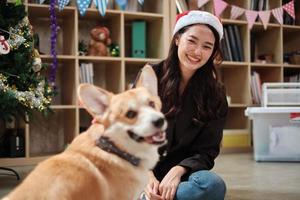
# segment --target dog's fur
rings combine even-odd
[[[37,166],[20,185],[5,198],[5,200],[20,200],[24,199],[31,200],[51,199],[70,200],[135,200],[146,185],[148,170],[154,166],[158,159],[157,148],[159,147],[158,143],[165,142],[164,132],[167,126],[163,115],[159,110],[161,109],[161,103],[157,95],[157,82],[156,77],[151,68],[145,67],[139,82],[138,86],[144,86],[115,95],[95,86],[86,84],[80,85],[78,92],[80,101],[83,105],[96,121],[87,131],[77,136],[65,151],[44,161]],[[135,166],[116,155],[100,149],[97,145],[97,140],[104,135],[107,137],[117,146],[124,151],[133,155],[141,159],[139,165]],[[134,140],[129,136],[128,131],[132,132],[142,140],[138,141]],[[154,126],[156,119],[163,119],[163,123],[158,126]],[[155,132],[160,134],[155,138]],[[132,111],[136,112],[136,116],[131,112]]]

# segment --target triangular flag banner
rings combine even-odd
[[[228,4],[222,0],[214,0],[214,8],[215,14],[218,18],[220,16],[227,6]]]
[[[197,3],[198,8],[200,8],[208,2],[210,0],[198,0]]]
[[[270,17],[271,12],[269,10],[267,11],[259,11],[258,14],[263,24],[265,30],[266,28],[267,30],[267,27]]]
[[[139,4],[142,5],[144,4],[144,0],[138,0]]]
[[[127,5],[127,0],[116,0],[117,3],[122,10],[126,10],[125,9]]]
[[[294,1],[292,1],[282,6],[285,11],[294,19],[295,19],[295,12],[294,5]]]
[[[58,0],[58,7],[61,12],[67,4],[68,6],[69,0]]]
[[[105,16],[107,8],[108,0],[94,0],[94,2],[99,12],[102,16]]]
[[[245,13],[248,24],[248,28],[251,29],[252,29],[254,23],[257,17],[258,13],[257,11],[248,10],[247,9]]]
[[[77,0],[77,6],[79,10],[81,16],[85,15],[85,13],[90,4],[90,1],[92,0]]]
[[[236,19],[242,15],[245,11],[246,10],[237,6],[232,5],[231,8],[231,12],[230,19]]]
[[[39,3],[42,4],[46,1],[44,0],[39,0]]]
[[[279,7],[275,9],[272,9],[272,13],[274,17],[275,17],[279,24],[280,23],[282,26],[283,22],[283,8],[281,7]]]

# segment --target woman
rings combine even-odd
[[[215,159],[219,153],[222,133],[228,108],[224,87],[217,81],[217,75],[214,64],[218,59],[220,62],[220,52],[219,48],[220,40],[223,35],[223,27],[219,20],[213,15],[207,12],[201,11],[190,11],[185,13],[178,15],[176,21],[168,57],[163,61],[158,64],[151,65],[157,75],[159,84],[158,92],[163,104],[162,110],[168,121],[168,125],[167,134],[168,144],[159,149],[160,160],[155,167],[149,174],[149,182],[142,195],[142,199],[148,199],[209,200],[217,200],[224,199],[226,189],[224,181],[217,175],[209,170],[213,168]]]

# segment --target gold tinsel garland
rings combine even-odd
[[[31,87],[30,86],[29,91],[18,91],[15,87],[11,87],[6,84],[7,80],[7,79],[4,75],[0,73],[0,91],[2,91],[6,93],[9,93],[22,104],[27,107],[32,109],[36,109],[40,111],[44,111],[51,102],[51,97],[46,98],[44,95],[44,89],[45,85],[44,81],[42,81],[38,84],[37,88]],[[51,93],[51,87],[46,87],[47,93]]]

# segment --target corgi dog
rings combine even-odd
[[[165,131],[167,126],[166,120],[160,111],[161,107],[161,102],[157,94],[157,80],[154,71],[150,66],[142,68],[143,72],[137,83],[137,87],[119,94],[114,94],[93,85],[87,84],[81,84],[78,89],[78,95],[81,105],[91,114],[94,119],[94,123],[84,132],[75,137],[71,144],[67,147],[65,151],[46,160],[37,165],[35,169],[25,178],[23,182],[3,199],[8,200],[50,200],[54,199],[67,200],[136,200],[148,182],[148,171],[155,165],[158,160],[158,155],[157,151],[158,147],[166,143]]]

